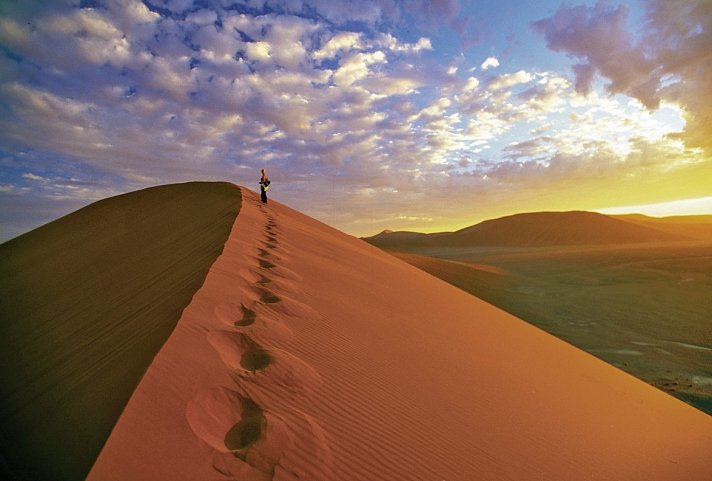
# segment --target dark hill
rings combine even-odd
[[[228,183],[190,183],[155,187],[103,200],[0,245],[0,467],[1,480],[84,480],[143,373],[174,328],[182,312],[203,283],[208,270],[222,250],[241,205],[241,189]]]
[[[415,235],[411,232],[404,236],[399,233],[383,234],[365,239],[370,243],[383,248],[396,250],[415,247],[449,247],[494,246],[528,247],[539,246],[592,245],[644,243],[687,240],[686,236],[597,213],[580,211],[569,212],[545,212],[523,213],[485,221],[478,224],[455,232]]]

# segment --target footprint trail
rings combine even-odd
[[[242,276],[243,284],[236,291],[239,299],[215,307],[215,316],[226,325],[224,329],[211,330],[206,334],[208,341],[219,356],[235,383],[232,387],[218,386],[197,394],[187,407],[186,417],[196,436],[214,450],[213,468],[223,479],[256,481],[301,480],[318,481],[330,479],[332,459],[324,431],[315,420],[306,414],[290,407],[289,401],[296,396],[310,396],[321,386],[321,377],[311,366],[284,348],[286,340],[292,336],[288,323],[294,315],[319,315],[289,296],[290,280],[299,276],[280,265],[282,249],[280,243],[282,232],[278,216],[255,197],[250,202],[258,204],[263,224],[263,238],[256,241],[255,252]],[[305,463],[305,458],[319,461]],[[275,275],[281,282],[275,284]]]

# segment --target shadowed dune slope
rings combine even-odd
[[[243,189],[243,206],[224,249],[132,396],[91,471],[88,481],[169,480],[308,481],[557,480],[696,481],[712,473],[712,418],[552,336],[360,240],[344,234],[272,201],[264,207],[255,193]],[[499,275],[482,265],[481,273]]]
[[[656,228],[655,225],[647,225],[597,213],[581,211],[571,212],[540,212],[517,214],[487,221],[454,232],[427,234],[393,232],[380,234],[364,239],[372,244],[382,248],[400,250],[406,250],[410,247],[452,247],[497,246],[523,247],[546,246],[622,244],[690,240],[687,236]]]
[[[242,203],[239,188],[228,183],[188,183],[151,188],[101,201],[0,245],[0,374],[0,439],[2,450],[0,469],[2,479],[35,480],[79,480],[84,479],[136,385],[155,355],[170,334],[182,312],[204,280],[209,268],[221,251]]]

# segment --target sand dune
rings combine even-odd
[[[676,232],[672,229],[661,229],[655,224],[636,222],[592,212],[575,211],[571,212],[538,212],[517,214],[487,221],[453,232],[426,234],[411,232],[395,232],[385,231],[375,236],[364,239],[372,244],[386,249],[405,250],[415,247],[435,247],[512,246],[523,247],[546,246],[623,244],[691,240],[687,232]]]
[[[84,480],[137,384],[155,355],[172,332],[180,316],[220,252],[240,207],[240,190],[228,183],[190,183],[152,188],[100,201],[0,246],[0,479],[35,480]]]
[[[274,202],[264,207],[253,192],[243,190],[243,206],[225,247],[132,396],[89,475],[90,480],[377,480],[651,480],[698,480],[712,472],[712,418],[496,308],[381,251]]]

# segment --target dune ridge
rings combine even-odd
[[[712,470],[708,454],[712,439],[712,418],[498,309],[391,256],[275,202],[263,207],[254,193],[243,188],[243,206],[223,251],[132,397],[89,475],[89,480],[220,479],[249,480],[505,480],[560,479],[696,480]],[[247,352],[257,349],[258,362],[244,361]]]

